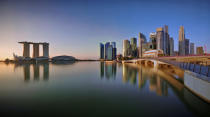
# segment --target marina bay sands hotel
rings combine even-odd
[[[23,44],[23,57],[26,58],[30,58],[30,44],[34,45],[33,46],[33,57],[32,58],[44,57],[49,58],[49,43],[43,42],[36,43],[32,42],[28,42],[24,41],[23,42],[19,42],[17,43]],[[43,56],[40,56],[39,53],[39,48],[40,50],[39,46],[42,45],[43,45]]]

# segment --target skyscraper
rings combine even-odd
[[[146,38],[144,34],[140,33],[139,34],[139,51],[138,49],[139,58],[141,58],[143,53],[142,47],[143,49],[143,44],[146,43]]]
[[[129,53],[130,49],[130,41],[128,40],[123,40],[123,57],[128,57],[130,52]]]
[[[117,51],[116,46],[116,42],[111,42],[111,44],[113,48],[112,52],[113,56],[112,54],[112,59],[115,60],[116,58]]]
[[[194,49],[194,43],[190,43],[190,54],[193,55],[195,54]]]
[[[169,55],[170,53],[170,49],[169,45],[170,47],[169,40],[168,27],[167,25],[164,25],[163,29],[164,33],[163,44],[163,50],[165,55]]]
[[[156,36],[156,32],[154,32],[150,33],[150,35],[151,47],[149,48],[153,49],[157,49],[157,45]]]
[[[185,55],[185,35],[184,28],[185,27],[181,26],[179,32],[179,55]]]
[[[105,45],[105,59],[107,59],[108,55],[108,48],[110,44],[110,42],[106,42]]]
[[[203,47],[201,46],[199,47],[197,47],[196,50],[196,54],[199,55],[203,55],[204,53]]]
[[[104,44],[100,43],[100,59],[104,59]]]
[[[170,50],[169,54],[170,56],[174,56],[174,41],[172,37],[170,37],[169,40],[169,50]]]
[[[104,59],[103,58],[106,60],[115,60],[116,58],[117,49],[116,46],[116,42],[106,42],[104,46],[101,42],[100,45],[100,59]]]
[[[158,51],[159,50],[163,50],[164,48],[164,32],[162,27],[158,28],[156,30],[157,46]]]
[[[137,39],[135,38],[131,38],[131,45],[130,43],[131,47],[131,56],[133,57],[137,57]]]
[[[189,39],[185,39],[185,55],[189,55]]]
[[[113,60],[113,46],[111,45],[109,45],[107,49],[107,60]]]

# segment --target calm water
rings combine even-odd
[[[75,62],[77,63],[61,64],[46,64],[30,65],[28,64],[20,65],[0,63],[0,109],[1,115],[16,116],[22,115],[29,116],[42,116],[51,115],[56,116],[64,115],[69,116],[69,115],[78,116],[94,116],[98,117],[103,116],[109,117],[110,116],[127,116],[131,117],[138,116],[172,116],[176,117],[181,116],[210,116],[210,105],[191,93],[191,92],[184,87],[183,82],[183,78],[179,77],[180,75],[175,77],[170,73],[160,70],[156,70],[152,68],[148,68],[131,64],[118,64],[95,62]]]

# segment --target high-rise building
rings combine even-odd
[[[123,40],[123,57],[128,57],[130,54],[130,41],[128,40]]]
[[[116,46],[116,42],[111,42],[111,44],[113,48],[112,52],[113,56],[112,54],[112,59],[115,60],[116,58],[117,51]]]
[[[170,55],[170,46],[169,42],[170,44],[169,40],[168,27],[167,25],[164,25],[163,29],[164,33],[163,44],[163,51],[165,55]]]
[[[113,60],[113,46],[111,45],[109,45],[107,49],[108,53],[107,54],[107,60]]]
[[[174,41],[172,37],[170,37],[169,40],[169,50],[170,50],[169,54],[170,56],[174,56]]]
[[[133,57],[137,57],[137,39],[135,38],[131,38],[131,44],[130,42],[131,48],[131,56]]]
[[[100,43],[100,59],[104,59],[104,44]]]
[[[156,36],[156,32],[152,32],[151,34],[150,32],[150,43],[151,41],[150,49],[157,49],[157,45]]]
[[[185,55],[189,55],[189,39],[185,39]]]
[[[141,33],[139,33],[139,45],[138,52],[139,58],[141,58],[143,53],[143,44],[147,42],[146,39],[145,35]]]
[[[157,48],[158,50],[162,50],[165,56],[166,55],[170,55],[170,37],[168,31],[168,26],[166,25],[164,25],[164,27],[157,28],[156,31],[156,38]]]
[[[110,42],[106,42],[105,45],[105,59],[107,59],[108,55],[108,48],[110,44]]]
[[[181,26],[179,32],[179,55],[185,55],[185,35],[184,28],[185,27]]]
[[[164,32],[162,27],[158,28],[156,30],[157,46],[158,51],[159,50],[163,50],[164,48]]]
[[[113,53],[112,57],[114,58],[111,59],[115,60],[117,55],[117,49],[115,48],[114,47],[112,53]]]
[[[116,42],[106,42],[104,46],[101,42],[100,45],[100,59],[111,60],[115,60],[116,58],[117,50],[116,46]]]
[[[195,54],[194,49],[194,43],[190,43],[190,54],[193,55]]]
[[[203,55],[204,53],[203,47],[201,46],[199,47],[197,47],[196,50],[196,54],[199,55]]]

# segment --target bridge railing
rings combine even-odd
[[[210,77],[210,66],[206,66],[198,64],[194,64],[189,62],[180,62],[168,60],[160,59],[157,60],[170,64],[171,64],[180,68],[194,72],[205,76]]]

